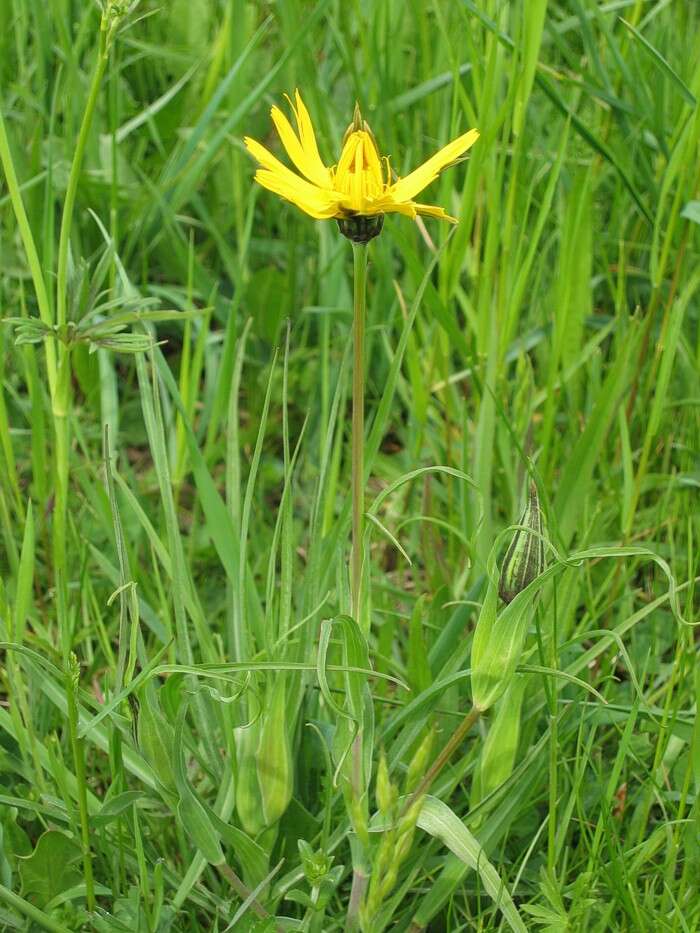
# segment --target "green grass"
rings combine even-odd
[[[363,930],[698,931],[700,744],[696,581],[700,573],[700,8],[686,0],[498,0],[238,3],[233,0],[142,0],[111,36],[95,3],[3,1],[0,16],[0,928],[10,930],[103,931],[346,930],[360,917]],[[446,171],[424,197],[460,218],[456,228],[391,215],[369,250],[366,362],[367,537],[371,585],[368,627],[349,618],[352,251],[333,222],[316,222],[256,186],[242,137],[250,134],[275,148],[268,107],[298,86],[311,112],[325,159],[334,161],[356,99],[400,175],[472,125],[482,132],[466,161]],[[471,707],[470,651],[477,618],[499,646],[522,632],[525,647],[503,697],[473,726],[421,805],[407,811],[405,802]],[[507,614],[496,602],[489,561],[501,562],[530,478],[537,484],[551,542],[549,574]]]

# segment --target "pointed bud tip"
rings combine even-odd
[[[358,101],[356,100],[354,110],[352,127],[353,131],[358,131],[362,130],[364,125],[361,112],[360,106]]]

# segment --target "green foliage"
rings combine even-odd
[[[81,876],[79,864],[81,854],[79,845],[71,837],[60,831],[48,830],[39,838],[31,855],[23,857],[19,863],[19,872],[23,895],[34,902],[40,907],[44,907],[56,897],[79,883]]]
[[[698,619],[700,440],[700,9],[696,3],[576,0],[344,3],[339,0],[37,3],[0,2],[0,927],[70,931],[343,930],[353,897],[365,930],[693,930],[700,927],[698,821],[700,770]],[[445,172],[424,197],[460,219],[456,228],[391,215],[368,248],[366,432],[368,600],[359,626],[349,610],[352,260],[334,222],[314,222],[255,184],[242,136],[258,137],[286,160],[270,130],[269,108],[298,87],[310,109],[324,159],[335,153],[357,102],[400,176],[472,125],[482,132],[468,159]],[[547,569],[504,607],[497,580],[529,483],[537,486],[548,539]],[[424,803],[404,808],[475,698],[486,711],[434,782]]]

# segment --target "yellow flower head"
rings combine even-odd
[[[258,183],[294,204],[307,214],[318,219],[336,218],[340,222],[352,218],[375,218],[378,222],[375,236],[381,228],[381,219],[385,213],[394,212],[413,218],[420,214],[455,222],[441,207],[418,203],[412,199],[437,177],[441,170],[458,160],[480,136],[475,128],[448,144],[406,177],[393,180],[388,157],[380,157],[373,135],[356,107],[353,122],[346,133],[340,157],[336,166],[327,167],[320,157],[310,116],[297,90],[294,104],[289,100],[296,121],[297,131],[278,107],[272,107],[271,116],[283,145],[300,175],[284,165],[258,142],[248,137],[244,139],[246,147],[260,165],[254,178]]]

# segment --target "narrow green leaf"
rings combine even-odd
[[[456,814],[447,805],[437,798],[427,795],[417,821],[417,825],[430,835],[438,839],[466,865],[478,873],[487,893],[500,909],[510,928],[518,933],[527,933],[527,929],[516,908],[506,885],[485,854],[480,844]]]
[[[31,500],[27,506],[23,539],[17,578],[17,589],[15,601],[14,622],[14,639],[21,644],[24,638],[27,617],[31,608],[34,573],[35,541],[33,510]]]
[[[645,37],[636,27],[622,17],[618,18],[638,41],[643,49],[663,74],[669,77],[676,88],[687,103],[694,107],[696,106],[697,102],[695,97],[685,83],[662,55]]]

